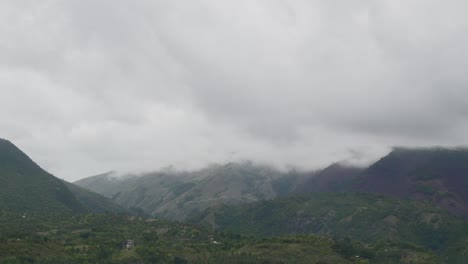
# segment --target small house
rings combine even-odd
[[[133,249],[135,245],[134,241],[129,239],[130,240],[126,240],[124,243],[124,248],[126,248],[128,250]]]

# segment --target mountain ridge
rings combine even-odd
[[[155,216],[173,220],[183,220],[191,214],[221,203],[234,204],[254,202],[265,199],[270,199],[291,192],[297,181],[302,175],[298,173],[285,174],[267,166],[259,165],[247,162],[231,163],[221,165],[212,165],[203,169],[191,172],[163,171],[144,174],[137,177],[113,178],[106,174],[88,177],[75,182],[75,184],[101,194],[112,199],[119,204],[125,207],[138,207]]]
[[[207,208],[223,204],[234,204],[247,203],[284,196],[314,192],[344,192],[355,191],[376,193],[399,198],[406,198],[429,202],[442,207],[455,214],[467,216],[468,212],[468,152],[466,148],[451,149],[441,148],[397,148],[367,168],[335,163],[319,171],[301,172],[295,171],[281,172],[269,167],[254,164],[250,162],[216,165],[192,172],[155,172],[136,177],[115,178],[105,174],[85,178],[75,183],[112,199],[117,203],[125,207],[138,207],[155,216],[176,220],[183,220],[193,213],[197,213]]]
[[[68,214],[109,211],[122,211],[124,210],[107,199],[64,181],[54,176],[43,169],[28,156],[11,142],[5,139],[0,139],[0,209],[5,210],[21,212],[65,213]]]
[[[358,191],[371,192],[387,195],[400,198],[409,198],[433,203],[446,209],[453,213],[468,217],[468,148],[452,148],[454,149],[436,147],[438,148],[397,148],[365,170],[364,172],[357,177],[351,188]]]

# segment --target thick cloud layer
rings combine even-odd
[[[109,170],[130,171],[151,170],[170,165],[185,168],[195,168],[213,162],[248,159],[284,166],[316,168],[338,160],[364,163],[383,155],[392,146],[465,145],[468,139],[468,35],[468,19],[465,15],[468,5],[467,1],[405,0],[330,1],[320,0],[249,0],[231,1],[209,0],[190,1],[58,0],[26,1],[0,1],[0,136],[12,140],[48,170],[60,177],[72,180]]]

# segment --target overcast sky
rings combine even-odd
[[[468,1],[460,0],[289,0],[168,0],[164,1],[98,0],[1,0],[0,5],[0,137],[11,140],[44,168],[60,178],[74,180],[107,171],[148,171],[171,165],[185,169],[198,168],[209,163],[246,159],[275,164],[281,167],[295,166],[308,169],[322,167],[334,161],[345,160],[362,164],[376,159],[395,146],[467,145],[468,139]]]

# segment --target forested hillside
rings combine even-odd
[[[12,143],[4,139],[0,139],[0,209],[23,213],[36,212],[56,214],[62,214],[66,213],[70,214],[92,212],[112,212],[123,211],[125,210],[111,201],[111,200],[62,180],[55,177],[44,170],[40,167]]]

